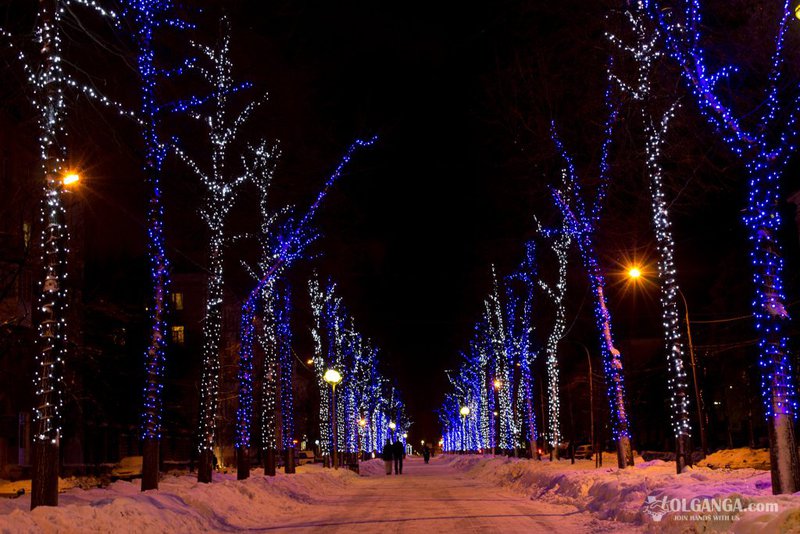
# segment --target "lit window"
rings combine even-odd
[[[171,297],[173,306],[175,310],[183,310],[183,294],[179,292],[175,292],[177,293],[172,293]]]
[[[177,345],[184,345],[184,326],[172,326],[171,330],[173,343]]]

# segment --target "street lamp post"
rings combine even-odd
[[[470,407],[464,406],[460,408],[460,413],[462,417],[462,453],[466,453],[467,449],[466,422],[466,418],[470,413]]]
[[[686,329],[687,333],[687,338],[693,377],[693,382],[698,418],[698,429],[700,436],[702,453],[704,458],[708,453],[708,449],[703,412],[703,408],[701,400],[698,382],[696,365],[694,348],[691,333],[688,304],[683,292],[678,287],[678,294],[680,295],[684,305]]]
[[[588,368],[589,403],[590,405],[590,436],[593,454],[595,455],[596,467],[602,464],[602,451],[598,452],[596,449],[594,415],[593,392],[593,377],[592,364],[590,352],[587,346],[581,342],[573,340],[568,340],[583,348],[587,358]]]
[[[358,448],[357,457],[360,457],[362,453],[362,449],[361,445],[362,435],[364,434],[367,423],[366,419],[362,417],[358,422],[360,430],[357,442],[358,444]]]
[[[686,298],[679,286],[675,285],[675,289],[680,296],[684,306],[684,318],[686,326],[687,340],[693,376],[693,383],[698,419],[698,430],[700,434],[701,447],[704,458],[707,454],[707,444],[702,405],[697,377],[697,373],[694,350],[691,333],[688,305]],[[688,444],[688,433],[685,437],[686,443],[682,444],[681,440],[684,436],[679,437],[676,449],[676,462],[680,474],[681,468],[681,453],[687,456],[682,460],[689,466],[691,463],[691,451]],[[636,280],[643,275],[642,271],[637,267],[633,267],[628,270],[628,276],[632,279]]]
[[[341,382],[342,378],[341,374],[337,371],[333,369],[328,369],[322,378],[332,387],[332,421],[333,433],[332,458],[335,469],[338,469],[337,442],[338,442],[337,429],[337,421],[336,398],[335,389],[337,384]]]

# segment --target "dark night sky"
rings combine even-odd
[[[524,241],[532,235],[532,214],[548,204],[543,185],[553,179],[554,157],[546,134],[551,117],[558,119],[569,142],[576,142],[580,165],[596,161],[596,143],[592,143],[600,114],[605,46],[601,30],[606,7],[598,3],[507,0],[471,2],[339,2],[234,0],[196,3],[208,6],[197,33],[200,40],[214,34],[222,5],[233,20],[233,48],[239,76],[270,92],[270,101],[255,118],[249,133],[282,140],[283,156],[276,179],[277,192],[303,207],[354,137],[380,135],[379,145],[360,154],[323,208],[318,223],[324,237],[315,245],[320,272],[339,282],[342,295],[360,330],[382,348],[386,375],[395,379],[410,408],[415,440],[439,438],[435,413],[447,388],[444,369],[455,366],[490,286],[489,265],[496,263],[501,274],[509,272],[522,255]],[[735,169],[705,137],[683,152],[674,169],[682,195],[675,206],[679,264],[687,282],[684,287],[701,315],[708,316],[715,285],[714,268],[721,261],[744,262],[738,224],[741,190],[732,185]],[[94,196],[87,217],[92,233],[89,251],[105,262],[122,261],[143,249],[142,181],[129,170],[138,169],[136,136],[110,119],[102,119],[103,139],[83,149],[82,158],[96,163],[89,181]],[[645,253],[654,249],[648,230],[646,189],[611,190],[603,262],[611,266],[633,242]],[[197,233],[192,187],[180,182],[169,190],[168,218],[174,256],[202,266],[202,236]],[[620,331],[629,334],[649,316],[657,325],[657,305],[618,304]],[[687,119],[677,126],[677,137],[689,144],[706,130],[703,122]],[[725,314],[747,313],[748,297],[730,298]],[[113,92],[126,84],[100,75],[94,83]],[[570,295],[572,311],[585,310],[580,284]],[[717,187],[696,187],[703,173],[713,173]],[[238,211],[239,220],[255,218],[254,212]],[[167,171],[181,174],[173,161]]]
[[[436,439],[439,430],[433,410],[439,406],[447,387],[443,369],[456,366],[489,288],[489,264],[496,263],[501,274],[508,273],[521,258],[523,241],[532,235],[532,212],[547,214],[544,184],[553,180],[553,154],[546,136],[550,118],[557,118],[568,140],[585,153],[578,163],[595,162],[599,121],[606,47],[602,32],[607,5],[572,2],[513,1],[376,3],[372,2],[227,2],[235,20],[253,41],[242,59],[252,75],[275,95],[268,109],[277,114],[275,127],[286,148],[286,172],[289,178],[317,176],[335,159],[336,152],[356,135],[380,134],[379,145],[361,157],[322,213],[321,265],[337,282],[362,331],[382,346],[388,373],[403,391],[416,425],[414,439]],[[678,141],[674,149],[689,161],[676,166],[676,231],[685,289],[695,299],[697,313],[707,313],[716,283],[713,266],[723,258],[743,266],[741,232],[737,218],[742,201],[730,165],[718,170],[706,160],[728,162],[721,151],[712,152],[703,122],[686,118],[678,123],[676,137],[698,145],[688,150]],[[627,185],[611,191],[603,260],[612,271],[626,249],[653,256],[646,189]],[[659,324],[656,297],[615,301],[621,334],[658,335],[646,326]],[[730,298],[724,316],[747,310],[748,296]],[[714,172],[715,187],[698,189],[696,175]],[[571,300],[574,312],[582,306],[579,272]],[[623,293],[612,284],[612,299]]]
[[[486,6],[407,4],[390,6],[360,2],[316,6],[300,3],[257,8],[264,14],[258,18],[247,17],[249,29],[278,56],[276,70],[289,71],[288,80],[301,80],[301,103],[296,103],[298,89],[270,67],[265,69],[265,83],[275,94],[272,105],[280,113],[286,99],[303,114],[296,130],[280,134],[287,150],[287,173],[308,174],[302,147],[326,151],[322,160],[333,161],[330,142],[340,146],[356,135],[379,134],[379,145],[362,156],[322,214],[321,268],[341,284],[342,292],[362,331],[382,347],[388,376],[396,380],[416,421],[415,438],[435,439],[439,431],[433,411],[440,404],[446,384],[443,370],[455,361],[479,312],[487,288],[490,261],[510,263],[523,237],[530,229],[526,185],[498,172],[484,141],[487,137],[484,78],[495,70],[493,33],[500,31],[498,14]],[[255,11],[245,2],[234,17]]]

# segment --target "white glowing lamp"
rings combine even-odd
[[[324,381],[334,386],[338,384],[343,380],[341,374],[337,371],[333,369],[328,369],[325,373],[323,377]]]

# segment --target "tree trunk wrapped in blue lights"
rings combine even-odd
[[[787,0],[781,3],[768,79],[763,82],[746,78],[743,85],[763,88],[762,94],[740,111],[736,111],[725,94],[733,84],[733,76],[740,73],[738,67],[713,68],[702,45],[700,0],[686,0],[677,3],[683,9],[667,9],[657,0],[643,0],[636,5],[656,23],[667,52],[680,69],[684,80],[719,136],[742,162],[747,173],[749,196],[743,219],[750,239],[750,255],[753,267],[753,308],[754,324],[759,337],[759,361],[762,377],[762,394],[769,431],[773,493],[793,493],[800,490],[800,467],[793,424],[797,415],[797,400],[786,331],[789,319],[783,285],[783,261],[779,235],[781,223],[782,181],[789,160],[796,150],[800,101],[796,95],[798,82],[786,80],[787,63],[784,56],[786,36],[793,18],[793,4]],[[718,83],[727,78],[727,84]]]
[[[614,341],[611,317],[605,293],[605,281],[595,248],[595,233],[610,178],[608,166],[609,149],[611,144],[613,128],[617,113],[610,101],[610,90],[606,96],[610,112],[605,125],[599,176],[599,184],[592,205],[587,209],[573,163],[553,127],[552,138],[565,165],[562,171],[563,182],[560,190],[553,190],[554,199],[573,240],[577,243],[589,282],[590,289],[595,298],[595,319],[600,339],[600,345],[609,400],[613,436],[617,444],[618,466],[622,468],[633,464],[633,457],[624,383],[622,356]]]
[[[349,148],[303,217],[296,221],[289,208],[271,209],[268,203],[268,198],[278,152],[276,147],[269,148],[265,143],[251,149],[253,153],[248,174],[258,187],[260,196],[261,222],[260,240],[262,249],[262,257],[259,264],[258,281],[251,290],[243,306],[240,327],[239,372],[239,382],[237,419],[235,444],[238,457],[243,459],[248,457],[247,449],[251,446],[251,435],[253,396],[253,356],[257,313],[268,308],[272,287],[295,262],[303,257],[307,248],[316,238],[312,223],[324,199],[341,175],[357,149],[374,143],[374,138],[366,141],[357,140]],[[321,339],[314,335],[315,346],[321,350]],[[315,356],[315,369],[322,364]],[[327,399],[323,398],[322,406],[327,406]]]
[[[279,362],[279,374],[282,448],[284,456],[285,473],[295,473],[294,462],[295,458],[294,449],[294,408],[293,397],[294,355],[292,349],[291,310],[291,293],[288,284],[283,283],[276,295],[275,315],[277,334],[276,339],[278,348]]]
[[[535,414],[533,407],[534,389],[532,367],[535,360],[536,353],[533,346],[533,313],[537,271],[536,266],[535,246],[533,242],[526,244],[526,259],[515,277],[523,281],[525,293],[522,305],[522,310],[519,320],[518,330],[519,344],[517,361],[520,369],[520,384],[518,398],[519,410],[522,414],[521,420],[527,430],[525,437],[529,444],[531,457],[536,457],[538,450],[537,446],[538,436]]]

